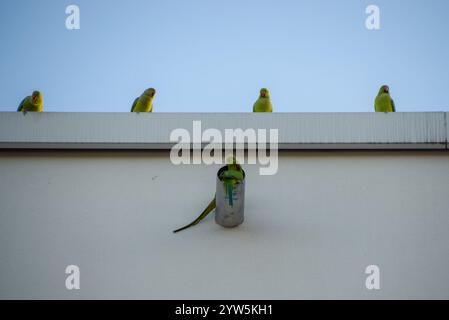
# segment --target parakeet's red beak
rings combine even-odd
[[[266,95],[266,93],[265,92],[261,92],[261,97],[265,97]]]

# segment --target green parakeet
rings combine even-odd
[[[244,176],[243,175],[243,171],[240,165],[237,163],[235,158],[232,158],[232,162],[228,165],[228,169],[222,172],[219,177],[221,181],[223,181],[224,186],[226,191],[226,196],[229,202],[229,206],[233,207],[233,192],[235,185],[243,181]]]
[[[383,85],[380,89],[378,94],[376,98],[375,99],[375,112],[396,112],[394,102],[390,95],[390,91],[388,86],[387,85]]]
[[[223,171],[219,176],[219,179],[223,182],[226,192],[226,196],[229,200],[229,205],[233,207],[233,190],[235,186],[243,181],[244,177],[243,170],[236,160],[233,156],[230,162],[227,167],[227,170]],[[216,198],[214,198],[209,204],[206,208],[199,216],[199,217],[189,224],[181,228],[172,232],[176,233],[183,230],[188,228],[197,224],[201,221],[211,212],[216,208]]]
[[[28,96],[23,99],[20,104],[17,110],[19,112],[43,112],[43,99],[42,94],[38,91],[34,91],[31,96]]]
[[[156,93],[156,90],[152,88],[148,88],[150,89],[145,90],[141,96],[135,99],[131,109],[131,112],[152,112],[153,103],[153,99]]]
[[[254,104],[253,108],[253,112],[272,112],[272,104],[270,99],[270,95],[268,89],[264,88],[260,89],[260,94],[258,99]]]

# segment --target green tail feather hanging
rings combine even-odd
[[[244,173],[240,165],[238,165],[236,160],[233,156],[227,169],[220,173],[219,178],[223,183],[228,201],[229,206],[233,206],[233,188],[244,180]],[[214,197],[213,199],[203,212],[201,213],[199,217],[189,224],[183,227],[173,231],[175,233],[188,228],[197,224],[201,221],[211,212],[216,208],[216,198]]]
[[[172,232],[176,233],[183,230],[188,228],[197,224],[201,221],[212,211],[216,208],[216,198],[214,197],[213,199],[206,208],[199,216],[197,219],[196,219],[191,223],[185,226],[174,231]]]

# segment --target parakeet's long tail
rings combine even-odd
[[[227,183],[226,185],[228,198],[229,206],[233,207],[233,185],[231,183]]]
[[[175,233],[176,233],[183,230],[188,228],[197,224],[206,217],[209,213],[215,209],[216,205],[216,201],[215,196],[214,198],[206,208],[200,215],[200,216],[191,223],[183,227],[173,231]]]
[[[19,112],[23,111],[23,107],[24,103],[27,98],[24,98],[19,105],[18,109],[16,110]]]

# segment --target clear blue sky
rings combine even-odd
[[[0,0],[0,111],[15,111],[21,99],[35,88],[43,92],[46,111],[100,111],[128,112],[133,101],[146,87],[155,87],[158,91],[154,103],[154,112],[250,112],[261,86],[270,88],[275,112],[357,112],[372,111],[373,100],[381,84],[389,84],[398,111],[449,111],[449,1],[445,0],[294,0],[290,1],[208,0],[113,1],[109,0]],[[365,9],[371,3],[381,8],[381,30],[371,32],[365,28]],[[79,5],[81,13],[81,29],[70,31],[65,28],[65,7],[71,4]]]

